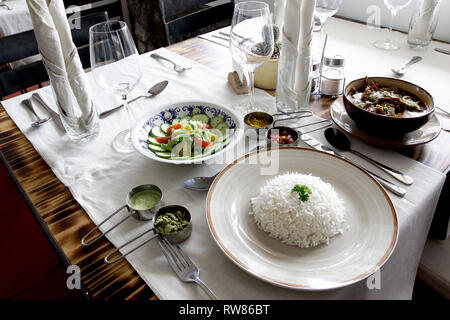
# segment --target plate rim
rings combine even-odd
[[[209,229],[212,236],[217,245],[228,258],[239,267],[257,278],[277,286],[292,289],[310,291],[322,291],[344,287],[365,279],[381,268],[388,260],[392,254],[397,244],[399,231],[398,224],[398,219],[396,211],[392,201],[385,190],[373,177],[350,161],[322,151],[300,147],[279,147],[278,150],[284,149],[289,150],[297,150],[309,152],[315,152],[323,155],[327,157],[331,157],[339,161],[343,161],[365,174],[380,190],[387,201],[393,218],[393,234],[387,250],[377,263],[367,271],[357,276],[339,283],[326,287],[315,288],[307,285],[299,284],[295,284],[284,281],[277,280],[255,271],[234,256],[218,237],[211,220],[211,201],[212,195],[217,184],[225,173],[237,164],[248,157],[256,155],[261,152],[268,152],[273,148],[255,151],[242,156],[226,166],[219,174],[212,183],[207,195],[206,202],[206,217]]]
[[[233,115],[236,121],[236,130],[230,143],[224,148],[217,152],[212,155],[196,159],[178,160],[170,160],[162,158],[156,157],[150,157],[142,151],[135,138],[140,124],[142,123],[142,119],[147,119],[158,111],[153,110],[148,112],[144,114],[140,120],[136,121],[131,129],[131,141],[135,150],[147,158],[158,162],[178,165],[183,164],[200,164],[212,159],[218,155],[223,153],[229,148],[234,146],[242,137],[244,133],[243,122],[241,118],[237,112],[226,106],[220,103],[215,102],[211,102],[200,100],[183,100],[177,101],[160,105],[157,110],[162,110],[169,107],[181,104],[192,105],[200,105],[198,104],[211,105],[220,108]]]
[[[381,139],[387,143],[378,143],[373,140],[365,138],[353,132],[349,132],[346,128],[342,126],[336,121],[332,111],[335,104],[343,104],[342,97],[340,97],[333,101],[330,105],[330,111],[329,111],[331,119],[332,119],[334,124],[346,133],[355,138],[366,143],[377,146],[381,147],[396,148],[405,148],[417,146],[431,142],[439,136],[442,130],[438,117],[433,113],[431,117],[423,126],[434,117],[438,122],[440,127],[438,132],[430,139],[426,141],[422,142],[418,142],[410,144],[394,144],[388,143],[386,139],[381,138],[377,137],[377,139]],[[352,122],[356,122],[354,120],[350,119]],[[346,113],[345,109],[342,105],[342,107]]]

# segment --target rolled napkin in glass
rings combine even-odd
[[[276,101],[277,109],[282,112],[292,112],[304,108],[308,105],[311,91],[311,73],[312,69],[311,60],[311,47],[315,4],[316,0],[293,0],[286,2],[282,40],[280,59],[278,67],[278,72],[276,94]]]
[[[415,7],[410,22],[409,30],[408,35],[408,43],[410,47],[415,48],[423,48],[429,45],[436,28],[438,20],[439,8],[441,0],[416,0]]]
[[[62,121],[71,140],[78,142],[86,142],[98,135],[99,127],[98,116],[87,86],[85,75],[76,47],[73,42],[69,25],[66,15],[63,0],[26,0],[29,9],[40,54],[49,77],[51,86],[58,106]]]

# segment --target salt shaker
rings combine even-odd
[[[333,55],[335,56],[324,57],[323,61],[323,65],[322,72],[320,80],[320,93],[325,95],[334,96],[340,95],[343,93],[343,89],[345,80],[344,68],[345,64],[345,58],[341,55]]]
[[[319,93],[320,77],[320,61],[313,61],[311,77],[311,94],[317,94]]]

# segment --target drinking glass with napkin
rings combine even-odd
[[[293,0],[291,1],[286,1],[284,13],[284,23],[282,33],[282,47],[278,69],[276,102],[278,110],[284,112],[292,112],[306,107],[309,101],[311,86],[310,82],[311,68],[311,49],[315,4],[316,0]]]
[[[70,138],[74,141],[82,142],[90,140],[98,134],[98,116],[89,92],[84,71],[76,47],[73,42],[69,25],[66,15],[63,0],[26,0],[29,9],[40,54],[48,75],[63,123]]]

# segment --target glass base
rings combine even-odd
[[[430,42],[412,42],[408,41],[408,44],[411,49],[422,51],[420,50],[426,50],[430,44]]]
[[[391,41],[381,40],[378,41],[374,42],[373,45],[377,48],[392,51],[397,50],[401,47]]]
[[[258,111],[262,112],[271,113],[271,106],[267,105],[267,103],[256,101],[255,101],[254,105],[251,105],[250,101],[245,101],[236,106],[235,111],[242,115],[245,115],[249,113]]]
[[[114,139],[112,143],[113,148],[118,152],[121,153],[130,153],[135,151],[135,149],[131,141],[131,130],[127,129],[117,134]]]

